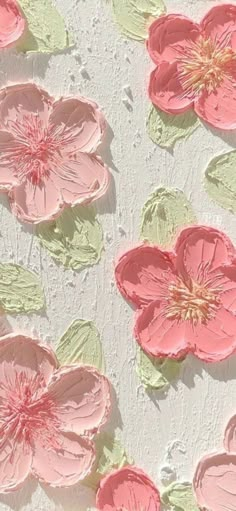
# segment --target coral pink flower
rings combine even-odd
[[[173,14],[162,16],[153,22],[150,28],[147,46],[152,59],[157,66],[150,76],[149,94],[151,101],[159,108],[168,113],[178,114],[184,112],[192,107],[201,118],[216,127],[227,130],[236,128],[236,5],[224,4],[212,8],[199,24],[193,22],[185,16]]]
[[[114,471],[114,472],[102,479],[96,498],[96,505],[99,511],[160,511],[160,494],[154,484],[144,472],[138,468],[130,466]]]
[[[56,102],[44,91],[32,83],[8,87],[0,92],[0,190],[8,193],[12,210],[22,221],[35,223],[56,218],[66,206],[89,203],[103,195],[107,190],[109,182],[109,172],[99,157],[94,154],[104,134],[106,126],[105,119],[95,103],[81,97],[61,99]]]
[[[224,441],[224,451],[206,456],[199,462],[194,477],[193,486],[199,507],[205,511],[217,511],[236,510],[236,415],[230,421],[226,429]]]
[[[196,226],[183,229],[178,238],[173,252],[166,252],[161,250],[156,246],[144,244],[125,253],[119,261],[115,271],[117,284],[121,293],[138,308],[135,329],[135,335],[142,348],[146,353],[156,357],[169,357],[175,359],[179,359],[191,352],[201,359],[210,362],[223,360],[236,351],[236,276],[235,249],[228,237],[217,229],[201,226]]]
[[[110,408],[110,393],[108,380],[93,367],[78,365],[67,366],[58,368],[58,362],[51,349],[36,342],[32,338],[12,334],[1,338],[0,344],[0,493],[7,493],[17,489],[22,485],[31,472],[40,482],[49,484],[54,487],[65,487],[73,485],[90,473],[95,458],[94,445],[91,439],[94,434],[98,432],[107,419]]]
[[[5,48],[13,45],[22,35],[25,29],[25,20],[15,0],[0,0],[0,48]]]

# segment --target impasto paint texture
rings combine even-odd
[[[8,0],[0,2],[0,252],[0,511],[233,511],[236,507],[236,430],[235,407],[236,302],[235,167],[236,4],[217,0]],[[220,433],[227,423],[223,442]]]

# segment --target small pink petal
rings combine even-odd
[[[30,180],[25,181],[19,186],[13,189],[9,193],[9,198],[12,211],[22,222],[32,223],[36,224],[45,221],[51,220],[59,216],[63,209],[63,201],[60,192],[49,177],[44,180],[46,181],[38,185],[33,184]]]
[[[63,153],[67,154],[81,152],[91,153],[96,150],[104,135],[106,127],[106,122],[104,116],[95,103],[82,97],[78,98],[62,99],[59,101],[54,103],[52,112],[49,121],[49,127],[55,131],[62,133],[62,145],[64,140]]]
[[[60,369],[54,374],[49,386],[49,395],[56,404],[56,415],[61,425],[60,428],[66,431],[72,431],[78,434],[93,434],[97,433],[107,420],[110,410],[111,405],[110,388],[107,378],[99,373],[94,367],[84,366],[65,366]]]
[[[224,446],[226,450],[227,451],[231,453],[231,454],[234,453],[236,454],[236,416],[234,415],[230,420],[227,426],[225,431],[224,442]]]
[[[191,347],[191,349],[198,358],[206,362],[218,362],[227,358],[231,355],[236,352],[236,316],[222,307],[216,312],[216,316],[205,323],[199,323],[195,326],[189,323],[186,329],[186,338]]]
[[[230,264],[235,256],[235,249],[230,240],[224,233],[214,228],[203,226],[194,226],[182,230],[177,240],[175,248],[177,255],[176,267],[181,274],[186,274],[199,283],[204,282],[209,273],[220,269],[221,265]]]
[[[167,357],[175,359],[181,359],[190,351],[190,347],[186,340],[185,331],[186,327],[186,323],[171,319],[167,317],[166,304],[156,301],[151,303],[145,308],[138,312],[135,327],[135,336],[138,342],[146,353],[158,358]]]
[[[32,459],[32,454],[31,449],[22,442],[10,437],[5,438],[1,438],[0,449],[0,493],[5,494],[20,489],[27,478],[30,472],[31,465]]]
[[[81,438],[72,433],[60,433],[55,439],[59,447],[48,446],[46,450],[39,438],[35,443],[33,452],[32,471],[36,478],[40,479],[40,482],[48,484],[53,487],[69,487],[76,484],[87,476],[91,472],[92,466],[95,460],[95,454],[93,444],[89,439]]]
[[[143,471],[138,468],[130,466],[115,471],[102,479],[100,483],[100,487],[97,492],[96,501],[96,505],[99,511],[115,511],[119,510],[132,511],[159,511],[161,506],[160,501],[160,495],[158,490],[150,479]]]
[[[203,19],[200,25],[201,28],[207,38],[210,37],[223,47],[231,46],[234,49],[236,49],[236,6],[231,4],[224,4],[213,7],[206,15]]]
[[[47,122],[52,106],[52,99],[47,92],[34,84],[28,83],[23,84],[18,84],[1,89],[0,94],[0,124],[8,129],[12,134],[20,139],[19,129],[21,124],[24,124],[24,119],[29,117],[30,115],[38,117],[44,122]]]
[[[0,382],[3,382],[7,376],[6,369],[7,368],[8,377],[10,372],[13,374],[16,372],[23,372],[30,378],[36,376],[42,376],[45,384],[48,382],[52,374],[58,365],[56,358],[52,350],[48,346],[42,345],[37,341],[28,337],[22,335],[10,334],[0,338]]]
[[[75,159],[69,159],[66,157],[62,160],[59,167],[52,170],[50,177],[54,184],[56,189],[60,192],[64,202],[68,205],[74,205],[90,203],[104,195],[108,189],[110,181],[110,174],[107,168],[99,157],[83,153],[78,153]]]
[[[204,457],[199,463],[194,476],[193,486],[195,493],[198,505],[202,510],[213,511],[232,511],[236,509],[236,456],[223,453]]]
[[[150,99],[155,106],[167,113],[177,114],[182,113],[190,109],[193,103],[191,98],[185,93],[181,84],[178,64],[175,62],[170,63],[166,62],[162,62],[150,75],[149,90],[149,95]]]
[[[115,274],[117,285],[120,291],[125,298],[133,303],[138,307],[149,303],[152,301],[162,297],[165,292],[169,280],[175,271],[171,255],[169,253],[159,250],[158,247],[147,245],[140,245],[124,254],[120,259],[115,269]]]
[[[18,145],[14,137],[9,133],[5,131],[0,130],[0,191],[8,191],[15,186],[19,185],[20,181],[17,175],[17,170],[15,165],[11,165],[11,156],[16,150],[17,152]]]
[[[180,15],[170,14],[171,15],[162,16],[155,20],[151,25],[149,29],[149,38],[147,42],[147,48],[152,59],[157,65],[164,61],[169,62],[179,59],[179,57],[185,56],[185,49],[188,44],[196,41],[200,34],[200,27],[185,16]]]
[[[230,265],[232,266],[222,268],[222,273],[221,278],[218,284],[222,289],[220,295],[220,299],[223,306],[228,310],[236,314],[236,264]]]
[[[0,0],[0,48],[8,47],[14,44],[22,35],[25,29],[26,23],[24,18],[15,0]]]
[[[198,100],[195,102],[194,107],[196,114],[209,124],[216,128],[224,130],[232,130],[236,129],[236,73],[235,62],[234,65],[234,69],[232,68],[227,77],[225,77],[216,90],[210,93],[203,91]]]

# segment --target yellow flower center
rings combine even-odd
[[[236,55],[230,47],[223,47],[210,38],[206,39],[201,36],[197,41],[188,45],[184,50],[184,54],[179,57],[178,61],[180,65],[180,80],[185,93],[194,97],[205,90],[209,93],[213,92],[226,77],[231,77],[233,69],[236,69]]]
[[[194,326],[198,323],[205,323],[214,317],[220,305],[219,290],[218,288],[213,289],[208,287],[205,285],[200,285],[192,280],[185,282],[179,277],[175,281],[170,284],[168,289],[169,293],[167,300],[166,317],[171,319],[175,319],[179,321],[190,321]]]

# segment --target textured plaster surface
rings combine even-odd
[[[110,126],[102,154],[112,171],[113,179],[108,196],[96,206],[104,230],[105,248],[101,262],[89,270],[78,273],[58,267],[40,246],[32,228],[23,226],[11,215],[6,197],[0,196],[0,245],[1,261],[22,264],[39,273],[46,293],[47,308],[45,314],[8,319],[15,329],[39,336],[54,347],[70,323],[77,318],[93,320],[101,333],[108,375],[112,382],[117,399],[108,429],[113,432],[117,428],[118,435],[137,465],[144,469],[159,486],[170,471],[170,480],[175,472],[179,479],[191,479],[197,462],[205,453],[220,449],[224,426],[235,411],[236,371],[236,356],[220,364],[206,365],[189,356],[183,368],[180,380],[164,394],[152,393],[148,395],[139,383],[135,370],[136,344],[132,336],[133,312],[119,294],[114,283],[114,259],[138,240],[141,208],[152,191],[159,185],[178,187],[183,190],[194,206],[199,222],[214,225],[225,231],[236,242],[236,217],[211,203],[202,186],[203,171],[212,157],[236,146],[236,133],[223,134],[202,126],[187,140],[176,144],[174,150],[167,151],[154,145],[147,135],[145,125],[149,107],[146,91],[149,71],[152,67],[144,45],[124,39],[113,22],[111,4],[103,0],[55,0],[55,4],[64,16],[68,26],[75,33],[76,47],[62,54],[53,56],[31,55],[24,57],[10,50],[0,53],[0,85],[33,80],[47,89],[52,95],[83,94],[97,101],[102,107]],[[29,481],[21,491],[10,496],[0,497],[0,511],[83,511],[94,504],[93,494],[81,486],[64,490],[55,490],[39,486],[35,481]],[[220,3],[213,0],[165,0],[169,12],[180,12],[199,20],[209,7]]]

